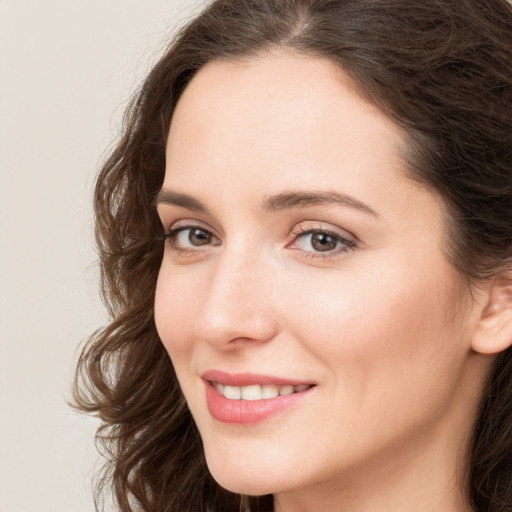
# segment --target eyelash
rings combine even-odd
[[[354,241],[334,231],[323,228],[309,228],[305,229],[300,225],[291,232],[291,240],[287,245],[290,243],[308,235],[320,234],[327,235],[333,238],[340,247],[336,247],[335,249],[323,253],[320,251],[303,251],[305,257],[313,258],[314,259],[321,258],[325,259],[334,257],[342,253],[346,253],[355,248],[356,244]]]
[[[339,247],[324,253],[320,251],[313,251],[301,250],[305,257],[316,259],[326,259],[334,257],[342,253],[348,252],[356,247],[355,241],[336,232],[323,228],[311,228],[305,229],[300,225],[293,230],[286,245],[288,247],[291,243],[309,235],[320,234],[327,235],[333,238]],[[203,232],[210,236],[215,237],[211,231],[200,225],[189,224],[179,226],[163,234],[164,241],[169,241],[173,250],[183,255],[193,255],[202,252],[201,248],[184,248],[177,245],[175,238],[179,233],[195,229]]]
[[[175,238],[179,233],[190,230],[201,230],[209,235],[214,236],[212,232],[204,227],[200,225],[189,224],[187,225],[182,225],[175,228],[164,234],[164,241],[169,241],[171,246],[173,250],[181,254],[185,255],[192,254],[196,254],[202,250],[199,248],[183,248],[178,246],[175,240]]]

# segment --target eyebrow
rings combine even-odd
[[[172,205],[182,207],[194,211],[202,213],[208,213],[207,208],[198,200],[187,194],[177,192],[170,189],[161,189],[158,194],[154,202],[155,207],[162,204]]]
[[[317,205],[339,205],[352,208],[379,218],[379,214],[367,204],[348,195],[333,191],[294,191],[292,190],[265,197],[262,206],[265,211],[272,212],[276,212],[285,210]],[[172,205],[182,207],[197,212],[204,213],[208,213],[208,209],[198,200],[192,196],[187,194],[177,192],[170,189],[162,189],[158,194],[155,201],[155,206],[162,204]]]

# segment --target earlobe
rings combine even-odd
[[[473,333],[471,343],[473,350],[484,355],[489,355],[496,354],[503,351],[512,345],[512,271],[508,271],[501,274],[495,278],[489,291],[487,304],[482,311],[481,317],[476,326]]]

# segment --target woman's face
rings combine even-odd
[[[472,398],[468,397],[468,363],[472,317],[469,298],[442,250],[443,222],[441,203],[431,192],[407,178],[400,150],[404,137],[398,128],[373,105],[359,97],[344,74],[325,60],[276,53],[245,61],[211,63],[199,72],[182,95],[173,118],[168,141],[165,182],[157,204],[167,238],[156,294],[156,324],[201,435],[210,471],[220,484],[231,490],[253,494],[287,491],[353,477],[360,472],[370,472],[401,456],[402,466],[412,458],[450,457],[467,428]]]

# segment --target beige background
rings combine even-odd
[[[0,418],[0,512],[90,512],[94,510],[90,481],[96,459],[92,438],[97,421],[73,413],[66,407],[78,343],[106,320],[97,292],[97,276],[92,241],[91,187],[102,153],[115,136],[125,101],[164,44],[173,27],[187,19],[200,2],[190,0],[0,0]]]

